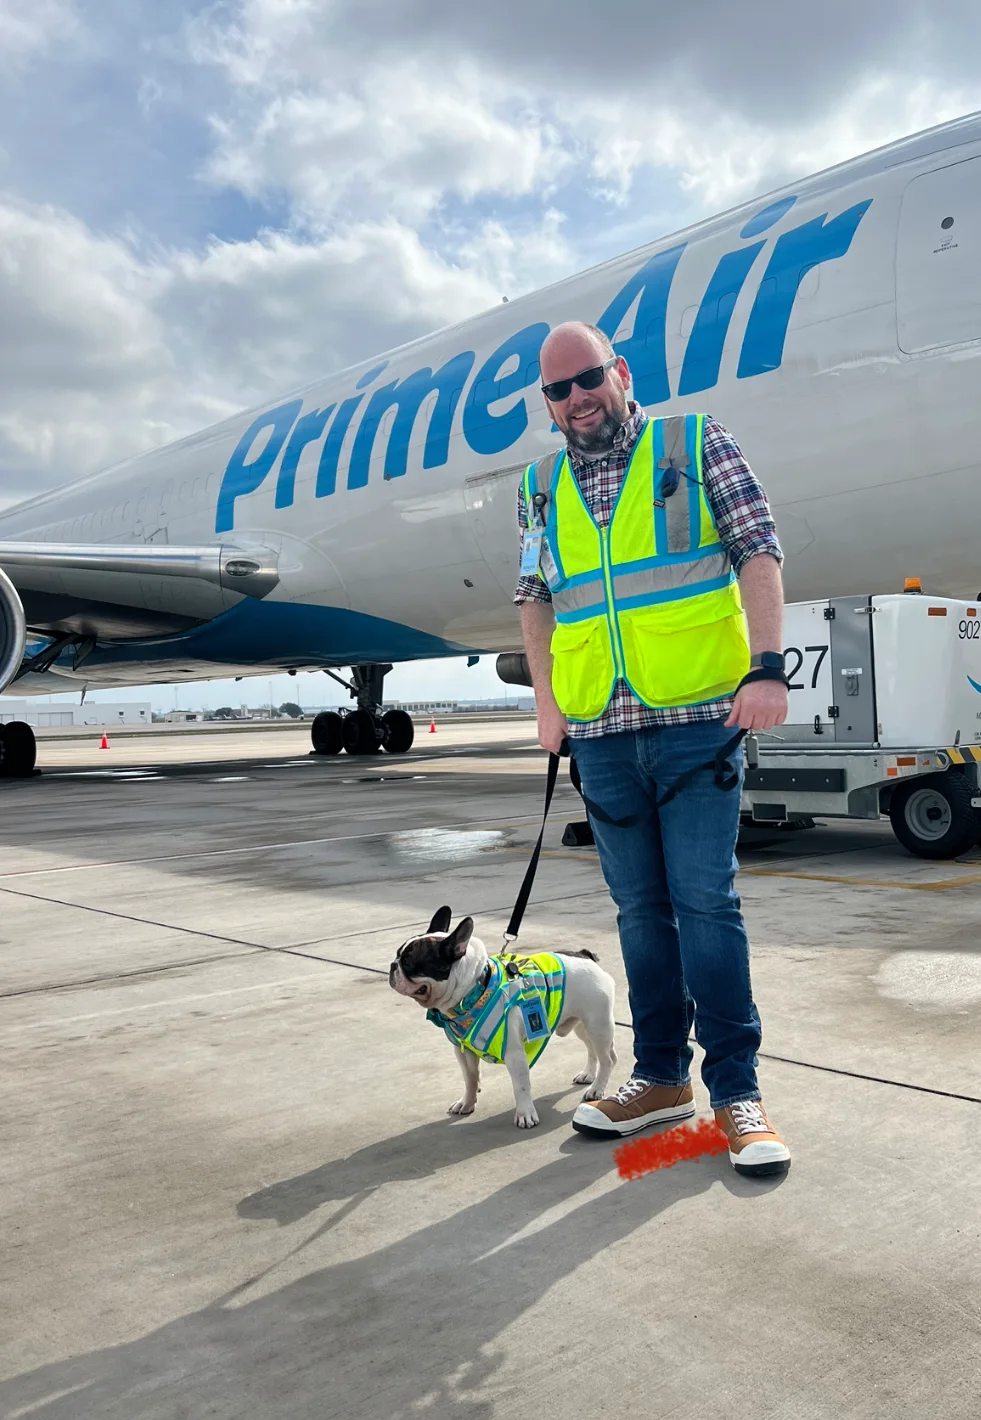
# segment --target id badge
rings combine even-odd
[[[548,1037],[550,1033],[545,1009],[540,996],[536,994],[526,998],[522,998],[519,1003],[524,1022],[527,1040],[533,1041]]]
[[[535,576],[538,572],[540,563],[542,542],[542,529],[534,528],[527,531],[523,536],[520,570],[521,576]]]

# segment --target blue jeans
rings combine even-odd
[[[632,819],[629,825],[615,826],[590,815],[603,873],[616,906],[634,1030],[635,1076],[662,1085],[688,1084],[693,1053],[688,1042],[693,1020],[696,1039],[705,1052],[701,1073],[714,1108],[760,1097],[755,1071],[762,1028],[751,990],[748,940],[734,883],[741,786],[724,791],[716,786],[712,769],[705,769],[659,811],[654,802],[686,771],[710,759],[734,732],[720,721],[661,727],[570,741],[586,798],[611,819]],[[732,757],[742,778],[742,748]]]

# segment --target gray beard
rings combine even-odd
[[[595,431],[584,433],[571,428],[566,436],[569,445],[584,455],[597,455],[608,453],[612,448],[616,436],[629,416],[625,402],[622,416],[618,416],[610,412],[606,413],[602,423]]]

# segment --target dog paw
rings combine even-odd
[[[454,1116],[463,1116],[473,1114],[475,1107],[475,1103],[470,1101],[465,1098],[461,1098],[455,1102],[448,1108],[447,1113]]]
[[[576,1085],[589,1085],[593,1083],[593,1075],[587,1070],[583,1070],[573,1077],[572,1083]]]
[[[603,1098],[603,1091],[594,1086],[584,1092],[582,1098],[583,1102],[588,1102]]]
[[[520,1107],[516,1108],[514,1119],[517,1127],[521,1129],[531,1129],[535,1127],[539,1124],[539,1117],[534,1105],[524,1108]]]

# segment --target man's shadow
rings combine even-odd
[[[686,1163],[628,1184],[616,1182],[610,1145],[575,1138],[561,1145],[561,1157],[501,1188],[489,1198],[366,1255],[324,1267],[250,1300],[248,1285],[131,1343],[60,1362],[0,1384],[0,1413],[29,1409],[33,1420],[153,1420],[206,1415],[237,1420],[299,1420],[328,1415],[334,1420],[404,1420],[421,1410],[445,1420],[491,1420],[514,1375],[498,1374],[515,1342],[500,1338],[552,1288],[682,1199],[707,1190],[730,1170],[724,1156]],[[439,1137],[435,1126],[425,1126],[405,1138],[361,1151],[360,1173],[346,1160],[317,1172],[328,1193],[406,1175],[397,1155],[421,1160],[423,1148]],[[568,1355],[570,1364],[589,1362],[585,1351],[572,1350],[559,1324],[548,1343],[550,1356]],[[593,1200],[579,1196],[606,1178],[611,1186]],[[299,1193],[283,1208],[280,1219],[299,1208]],[[581,1327],[588,1315],[587,1305],[575,1308]]]

